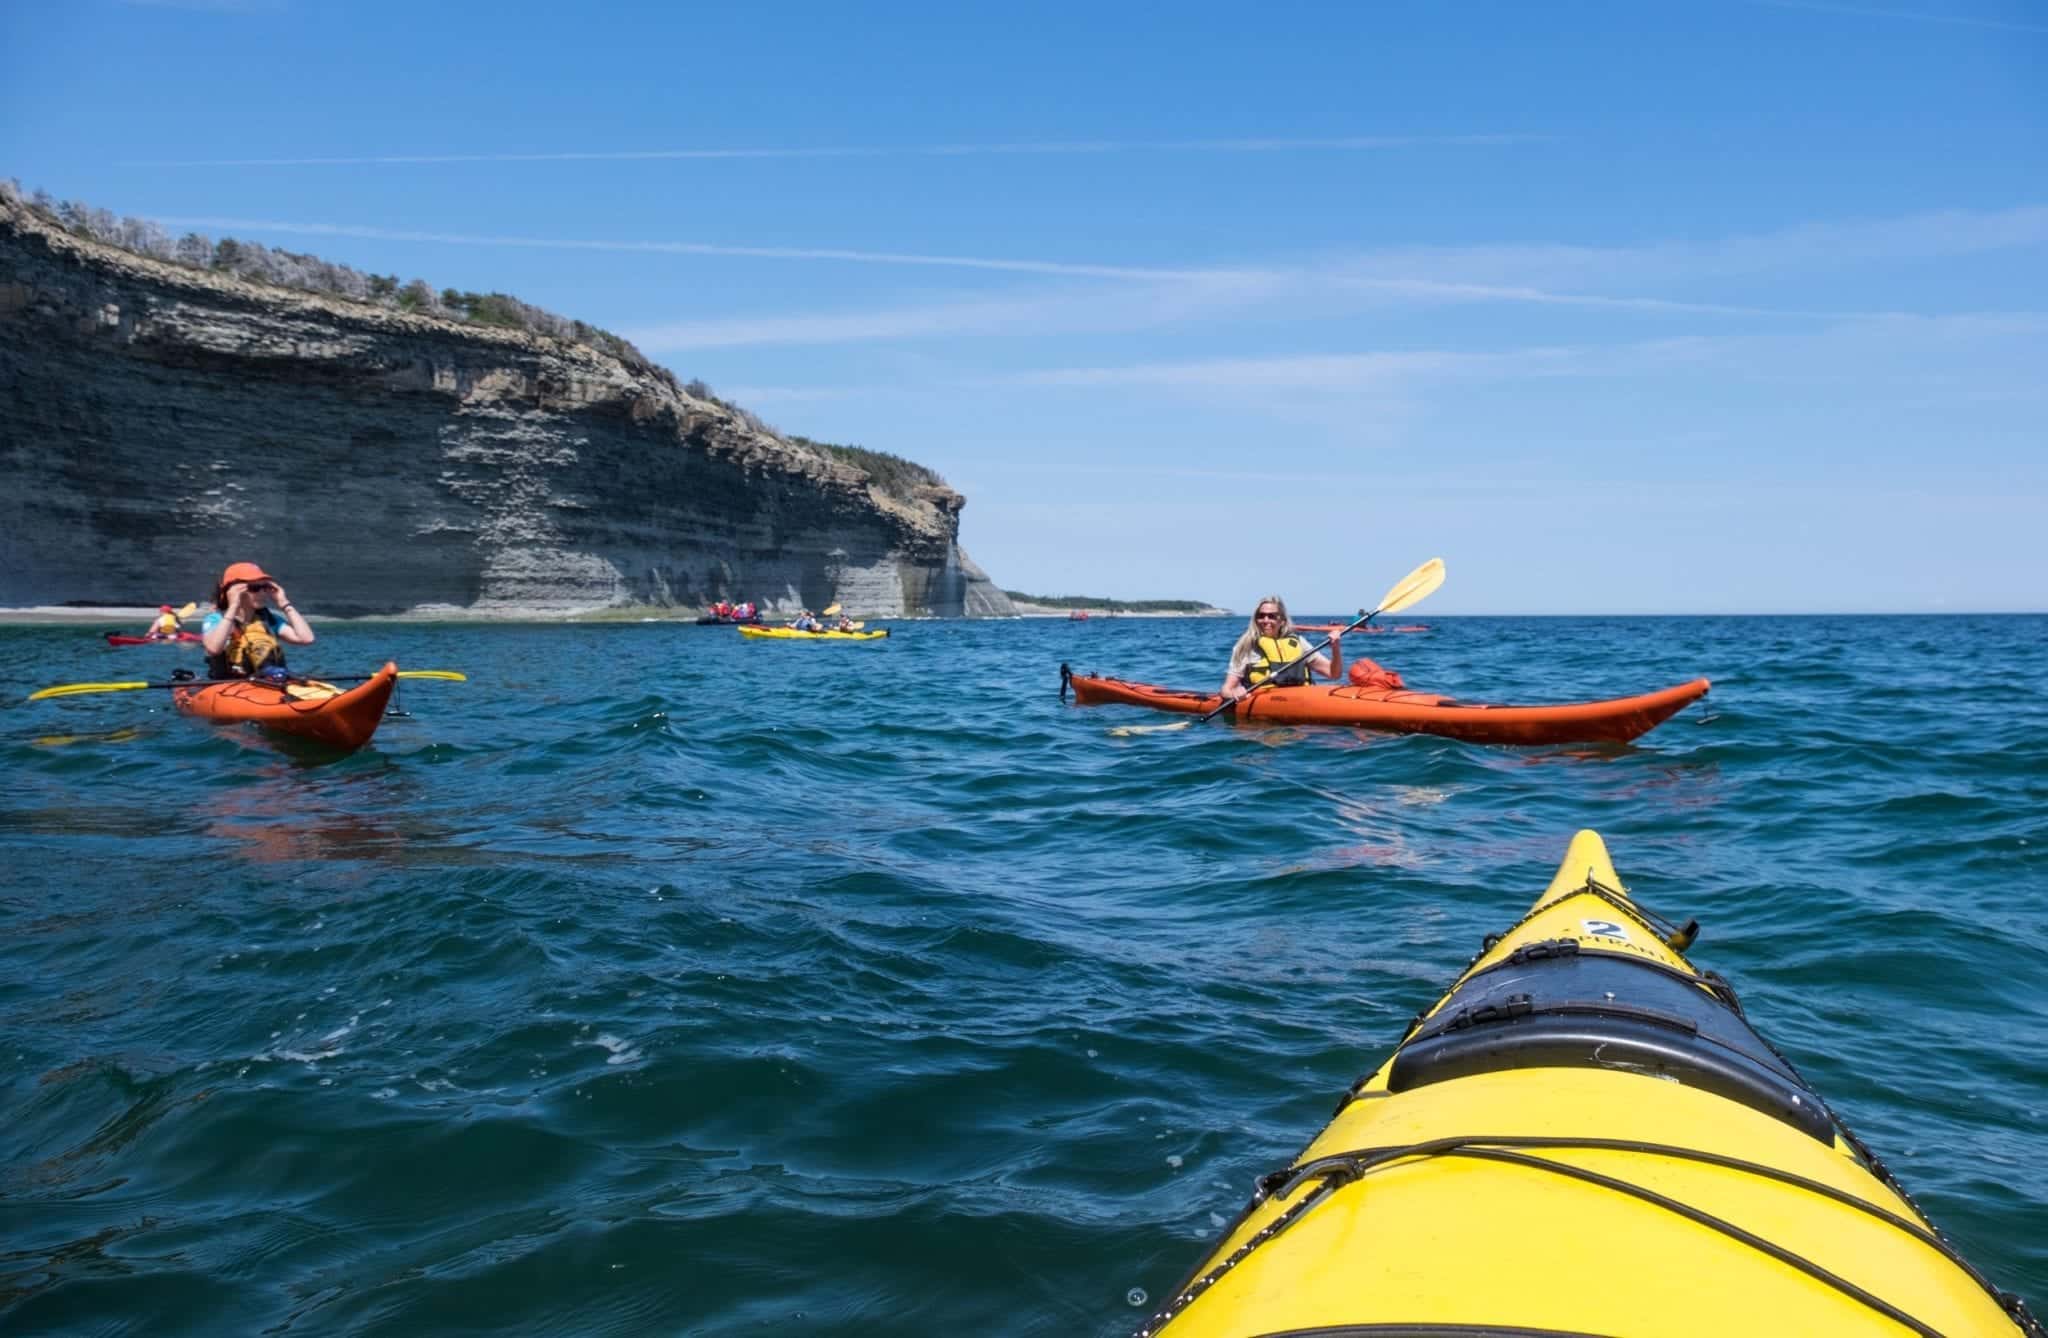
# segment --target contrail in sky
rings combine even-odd
[[[1233,271],[1156,268],[998,258],[867,251],[835,248],[779,248],[657,241],[551,239],[402,230],[341,224],[301,223],[200,216],[168,216],[155,219],[166,226],[276,232],[291,235],[337,236],[377,240],[505,247],[809,260],[831,260],[916,266],[976,269],[1080,277],[1147,280],[1210,279]]]
[[[1830,3],[1826,0],[1747,0],[1748,3],[1814,12],[1964,26],[2016,32],[2048,33],[2048,26],[2011,22],[1974,16],[1900,10],[1852,4]]]
[[[459,245],[858,263],[992,271],[1065,277],[1157,282],[1272,285],[1287,276],[1270,268],[1170,268],[829,248],[758,247],[675,241],[556,239],[403,230],[343,224],[300,223],[202,216],[166,216],[155,220],[166,226]],[[1793,314],[1742,307],[1550,292],[1527,286],[1355,275],[1329,277],[1323,281],[1330,286],[1426,300],[1502,301],[1719,314]]]
[[[1413,136],[1367,136],[1328,138],[1246,138],[1168,141],[1101,140],[944,145],[722,148],[506,153],[436,154],[128,161],[120,166],[171,167],[248,167],[400,165],[802,159],[848,159],[898,157],[962,157],[1008,155],[1099,155],[1147,152],[1266,153],[1296,151],[1360,151],[1423,147],[1485,147],[1548,141],[1548,136],[1521,134],[1466,134]]]
[[[547,238],[398,229],[363,225],[174,215],[155,219],[168,227],[504,248],[838,262],[1186,285],[1219,301],[1269,300],[1288,292],[1348,293],[1427,302],[1501,302],[1692,314],[1840,318],[1866,313],[1816,312],[1563,291],[1520,281],[1496,282],[1300,265],[1187,268],[821,247],[769,247],[674,241]],[[643,330],[642,336],[660,349],[771,342],[817,342],[818,331],[840,339],[985,327],[991,308],[970,304],[928,310],[706,323],[691,322]],[[1994,245],[2036,243],[2048,209],[2027,208],[1986,215]],[[1944,238],[1971,240],[1973,215],[1938,215]],[[1826,234],[1839,252],[1859,233],[1854,229]],[[993,309],[1007,322],[1018,315],[1013,305]],[[1629,256],[1617,250],[1604,257],[1607,268]],[[1925,243],[1902,248],[1904,254],[1927,254]]]

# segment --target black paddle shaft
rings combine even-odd
[[[1329,646],[1337,637],[1350,632],[1370,621],[1380,611],[1376,609],[1363,614],[1338,632],[1329,635],[1302,655],[1273,670],[1266,681],[1255,685],[1236,698],[1227,698],[1217,707],[1204,714],[1197,723],[1210,720],[1262,688],[1272,684],[1279,675],[1294,666],[1311,660]]]

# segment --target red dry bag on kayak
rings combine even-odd
[[[1361,658],[1350,665],[1348,672],[1348,679],[1351,685],[1363,688],[1396,690],[1405,688],[1405,683],[1397,672],[1385,668],[1369,658]]]

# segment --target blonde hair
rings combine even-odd
[[[1255,650],[1257,639],[1261,634],[1257,619],[1257,611],[1267,603],[1276,606],[1280,615],[1280,629],[1271,635],[1278,637],[1288,635],[1291,631],[1292,626],[1285,601],[1278,594],[1266,596],[1255,602],[1253,612],[1248,621],[1248,627],[1235,644],[1231,654],[1231,663],[1235,663],[1241,658],[1249,658]]]

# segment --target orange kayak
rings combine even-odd
[[[1239,702],[1228,713],[1238,720],[1277,724],[1331,724],[1394,732],[1431,734],[1479,743],[1534,745],[1633,740],[1708,693],[1710,682],[1702,678],[1656,692],[1611,700],[1540,706],[1526,706],[1465,702],[1433,693],[1332,684],[1261,689]],[[1078,705],[1127,704],[1186,714],[1203,714],[1222,704],[1219,694],[1165,688],[1107,677],[1070,674],[1063,665],[1063,680],[1070,682]]]
[[[396,681],[397,667],[388,661],[371,679],[349,690],[317,681],[292,682],[282,686],[251,680],[198,681],[192,686],[172,689],[173,702],[180,711],[224,723],[249,722],[274,732],[312,740],[342,751],[353,751],[368,743],[380,724]]]

